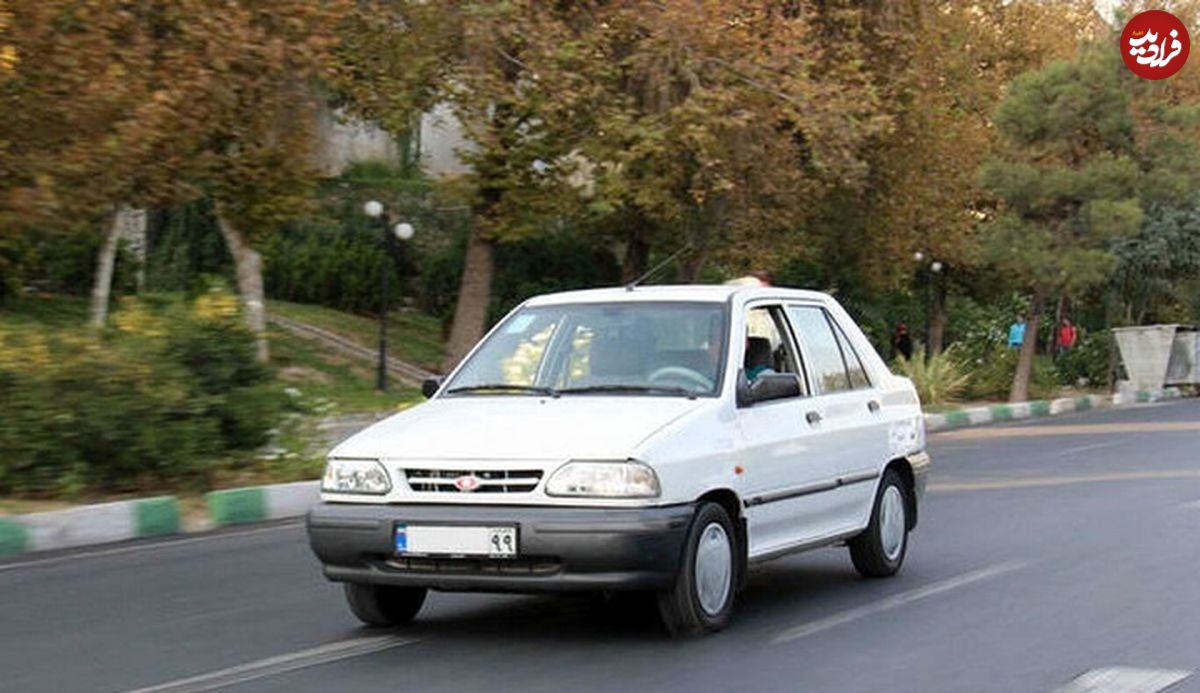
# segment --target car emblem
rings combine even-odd
[[[480,485],[480,479],[471,473],[467,475],[459,476],[454,481],[454,486],[461,492],[474,492]]]

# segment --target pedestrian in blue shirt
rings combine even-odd
[[[1016,321],[1010,326],[1008,336],[1008,347],[1018,349],[1023,345],[1026,329],[1026,323],[1023,315],[1018,315]]]

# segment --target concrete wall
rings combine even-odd
[[[323,175],[336,176],[352,164],[369,161],[399,162],[403,156],[402,145],[374,124],[349,117],[341,109],[323,108],[318,115],[316,131],[318,140],[316,156]],[[447,106],[441,105],[421,116],[415,144],[423,170],[435,178],[456,177],[469,170],[457,152],[470,150],[472,145],[465,135],[463,127]]]

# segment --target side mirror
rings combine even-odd
[[[779,374],[772,373],[760,375],[749,387],[750,403],[757,403],[788,398],[799,397],[803,391],[802,385],[799,376],[789,373]]]
[[[425,379],[422,383],[421,390],[423,395],[427,398],[431,398],[437,393],[441,386],[442,382],[442,378],[441,377]]]

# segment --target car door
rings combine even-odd
[[[740,363],[746,368],[752,340],[769,340],[773,371],[799,375],[805,386],[802,396],[756,403],[737,408],[737,420],[741,435],[740,465],[743,469],[741,490],[746,507],[750,557],[758,558],[789,549],[817,537],[822,529],[805,520],[821,512],[812,512],[813,504],[821,502],[812,491],[825,473],[811,461],[825,457],[823,432],[805,420],[810,387],[804,375],[804,368],[787,326],[783,306],[775,301],[748,304],[744,319],[744,338],[735,341],[735,349],[742,355]],[[745,378],[747,368],[735,376]]]
[[[809,461],[820,481],[833,487],[820,494],[820,501],[813,505],[805,521],[819,527],[827,534],[837,534],[855,530],[867,522],[878,478],[888,454],[888,422],[882,408],[882,397],[837,320],[821,305],[814,303],[789,303],[786,308],[788,322],[810,374],[814,396],[806,401],[804,415],[822,441],[820,458]]]

